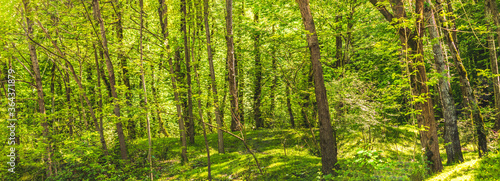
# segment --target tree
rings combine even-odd
[[[429,166],[433,172],[440,172],[443,168],[439,152],[439,148],[437,134],[437,128],[434,113],[432,100],[429,96],[429,89],[426,83],[427,81],[426,70],[424,65],[423,54],[424,53],[422,40],[423,36],[424,21],[423,10],[424,4],[423,0],[417,0],[415,3],[415,13],[417,14],[416,27],[413,31],[406,27],[399,25],[406,17],[403,1],[399,0],[393,1],[391,5],[393,9],[394,15],[389,12],[384,5],[379,5],[377,0],[369,0],[385,18],[389,22],[393,24],[393,26],[397,27],[399,38],[402,44],[403,52],[411,56],[406,55],[403,57],[412,57],[408,62],[408,69],[411,74],[410,78],[412,90],[412,95],[417,98],[423,96],[422,100],[415,101],[415,109],[422,112],[416,116],[417,118],[419,127],[424,127],[425,131],[420,131],[421,140],[421,144],[425,152],[426,157],[429,162]]]
[[[231,131],[238,131],[242,129],[239,118],[239,113],[237,89],[236,72],[235,66],[236,64],[234,56],[234,44],[233,29],[232,6],[233,8],[232,0],[226,0],[226,38],[227,54],[227,58],[229,86],[229,90],[231,106]]]
[[[493,22],[496,27],[496,29],[489,26],[489,30],[493,32],[488,35],[488,47],[490,55],[490,62],[492,74],[495,75],[492,77],[494,93],[495,101],[495,106],[497,114],[496,116],[495,123],[493,129],[500,130],[500,113],[499,115],[500,109],[500,80],[498,68],[497,55],[495,45],[493,30],[495,30],[498,35],[500,32],[500,23],[499,14],[496,1],[492,0],[485,0],[485,10],[486,14],[487,22]],[[500,36],[497,35],[497,41],[498,41],[497,45],[500,46]]]
[[[468,77],[467,76],[467,72],[462,61],[460,54],[456,32],[456,27],[454,18],[451,15],[449,20],[446,15],[441,17],[440,16],[440,21],[445,25],[446,29],[446,41],[456,68],[459,75],[462,93],[464,99],[464,103],[469,109],[471,118],[473,121],[475,127],[478,140],[477,144],[479,149],[479,156],[487,152],[486,133],[484,129],[484,124],[482,115],[476,98],[473,91]],[[444,3],[440,0],[438,0],[436,9],[445,10],[449,12],[453,12],[450,2],[447,3],[447,9],[442,8]]]
[[[213,94],[213,104],[215,108],[214,113],[216,117],[217,128],[218,138],[218,152],[220,153],[224,153],[224,148],[223,133],[221,129],[223,125],[222,126],[222,122],[219,107],[217,89],[214,67],[213,62],[213,58],[211,44],[211,37],[209,25],[208,20],[209,11],[209,7],[208,0],[204,0],[204,21],[206,37],[207,49],[207,55],[209,63],[210,70],[211,86]]]
[[[429,26],[426,28],[428,29],[430,38],[438,41],[433,44],[433,49],[435,64],[437,72],[441,75],[439,79],[439,84],[438,88],[443,110],[443,112],[445,123],[445,131],[444,135],[445,145],[448,161],[447,159],[447,163],[450,164],[457,162],[463,162],[464,160],[462,155],[460,142],[457,124],[457,117],[456,113],[455,102],[452,95],[451,86],[449,80],[451,79],[450,75],[448,71],[447,61],[444,60],[443,47],[441,47],[439,33],[434,15],[435,13],[433,9],[429,6],[424,9],[425,17]],[[430,0],[425,0],[429,5],[432,4]]]
[[[38,111],[41,115],[41,125],[43,128],[43,137],[45,138],[44,143],[49,144],[46,148],[46,158],[44,155],[44,160],[47,165],[47,176],[50,177],[53,173],[53,168],[51,156],[52,156],[50,142],[48,124],[45,119],[46,113],[43,88],[42,79],[40,72],[39,63],[36,49],[35,44],[32,39],[33,29],[33,21],[31,15],[32,10],[30,6],[30,0],[23,0],[26,24],[27,26],[25,30],[25,34],[28,44],[32,66],[32,70],[34,75],[35,83],[37,94]]]
[[[331,126],[329,109],[323,77],[323,72],[320,60],[320,50],[319,43],[314,22],[309,5],[309,0],[296,0],[299,6],[305,30],[308,31],[307,37],[307,41],[310,53],[310,57],[312,65],[316,98],[318,105],[318,115],[320,126],[320,142],[322,158],[322,174],[334,174],[333,170],[337,161],[337,151],[335,133]]]
[[[254,54],[255,58],[254,60],[255,66],[254,64],[255,72],[254,70],[255,75],[254,92],[253,98],[254,102],[254,107],[253,105],[254,113],[254,119],[256,124],[256,128],[260,128],[264,127],[264,123],[262,118],[261,117],[262,115],[260,107],[261,105],[261,92],[262,70],[262,66],[260,52],[259,47],[260,49],[260,36],[258,31],[257,30],[254,36]],[[254,12],[254,21],[257,25],[258,21],[258,12]]]
[[[99,0],[93,0],[93,5],[94,15],[95,15],[100,27],[101,33],[100,39],[101,41],[100,43],[103,49],[106,61],[106,66],[108,71],[110,90],[113,97],[114,101],[118,101],[118,97],[115,86],[115,81],[114,68],[110,56],[108,48],[106,34],[106,30],[104,24],[104,20],[102,19],[101,12],[99,4]],[[119,139],[120,147],[121,159],[127,159],[128,157],[127,148],[123,131],[122,124],[120,120],[120,105],[116,102],[114,108],[114,113],[118,120],[116,123],[117,131]]]

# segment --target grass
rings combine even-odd
[[[227,134],[224,134],[225,154],[217,154],[217,133],[208,134],[211,162],[212,177],[216,180],[320,180],[321,158],[315,155],[310,130],[298,130],[286,129],[284,130],[258,130],[246,132],[245,137],[248,144],[258,159],[265,174],[260,173],[251,154],[245,148],[241,141]],[[208,173],[207,166],[207,159],[202,135],[197,135],[195,144],[188,144],[188,156],[189,160],[185,165],[180,165],[180,143],[179,138],[162,138],[154,139],[153,155],[155,167],[155,180],[207,180]],[[429,176],[424,180],[498,180],[500,176],[500,154],[492,152],[486,157],[479,159],[476,152],[464,152],[465,162],[452,165],[446,165],[441,173]],[[393,163],[388,174],[395,174],[394,170],[400,169],[402,164],[418,164],[414,153],[415,149],[411,146],[412,142],[402,138],[400,143],[373,143],[369,149],[382,151],[381,156]],[[131,154],[139,155],[138,159],[147,157],[147,140],[138,140],[131,148]],[[345,146],[339,150],[339,162],[353,160],[356,152],[355,145]],[[348,140],[339,140],[346,143],[353,143],[358,138],[352,138]],[[446,160],[444,149],[442,151],[443,164]],[[337,177],[332,180],[345,180]],[[411,176],[401,180],[410,180]],[[146,168],[148,163],[144,160]],[[374,179],[378,181],[387,179]],[[381,178],[392,178],[386,176]]]

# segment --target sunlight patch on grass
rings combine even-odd
[[[464,180],[468,180],[471,179],[473,175],[472,172],[465,172],[467,171],[476,167],[477,167],[477,162],[481,159],[473,159],[457,165],[452,166],[450,170],[446,169],[441,173],[427,180],[449,180],[454,178],[452,177],[456,177],[459,174],[467,173],[467,175],[463,175],[454,179]]]

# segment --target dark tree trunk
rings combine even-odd
[[[186,0],[181,0],[181,10],[183,14],[181,27],[181,31],[183,32],[184,47],[186,72],[187,92],[187,122],[188,128],[187,132],[189,137],[189,143],[194,144],[195,140],[194,139],[195,133],[194,126],[193,109],[192,96],[191,75],[190,71],[191,73],[190,59],[188,42],[187,25],[186,20],[188,16],[187,15],[187,10]]]
[[[291,123],[292,128],[295,128],[295,122],[293,113],[292,108],[291,101],[290,88],[288,84],[287,85],[285,88],[286,94],[287,110],[289,115],[290,121],[290,125]]]
[[[232,0],[226,0],[226,33],[227,53],[228,69],[229,87],[230,91],[231,113],[231,131],[238,131],[242,129],[240,122],[239,115],[239,110],[237,90],[236,75],[234,52],[233,29],[233,24],[232,11],[233,7]]]
[[[262,72],[262,68],[260,54],[260,35],[257,31],[254,36],[254,54],[255,58],[254,60],[255,74],[254,93],[253,97],[254,103],[253,110],[254,108],[254,120],[256,124],[256,128],[260,128],[264,127],[264,123],[261,117],[262,117],[261,108],[260,110],[261,102],[261,90]],[[258,20],[258,12],[254,12],[254,21],[257,26]]]
[[[337,150],[335,132],[332,128],[325,85],[324,86],[323,73],[320,58],[320,50],[319,43],[311,11],[309,5],[309,0],[296,0],[299,6],[303,22],[305,29],[311,33],[307,35],[307,41],[311,56],[311,60],[313,69],[314,80],[316,99],[318,106],[318,112],[320,127],[320,141],[322,160],[322,174],[335,174],[333,170],[337,162]]]

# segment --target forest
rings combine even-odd
[[[0,180],[128,180],[368,180],[500,180],[500,75],[498,65],[500,41],[500,1],[493,0],[192,0],[0,0],[0,136],[3,140],[0,149]]]

